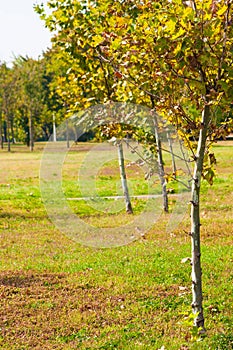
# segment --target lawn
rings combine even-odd
[[[190,264],[183,259],[190,256],[189,217],[188,211],[181,222],[171,233],[165,228],[169,217],[159,212],[159,220],[151,226],[146,234],[128,244],[106,248],[98,248],[84,245],[58,229],[49,218],[41,197],[39,175],[43,146],[42,142],[37,144],[32,154],[22,145],[13,146],[11,153],[0,150],[1,171],[0,176],[0,242],[1,246],[0,267],[0,348],[9,350],[38,349],[145,349],[188,350],[194,349],[227,350],[233,348],[232,318],[233,294],[233,276],[232,272],[233,252],[232,242],[233,224],[233,141],[221,141],[214,148],[218,162],[216,166],[217,176],[212,187],[203,182],[202,190],[202,257],[204,304],[207,333],[201,340],[192,329]],[[91,194],[90,179],[95,182],[95,189],[100,197],[121,194],[117,164],[115,159],[103,159],[100,169],[95,173],[82,172],[82,186],[78,180],[78,170],[88,163],[88,153],[93,146],[89,144],[79,144],[68,153],[63,166],[63,191],[69,202],[70,209],[84,222],[93,227],[122,227],[145,209],[146,201],[139,196],[149,191],[140,167],[134,166],[127,169],[131,189],[135,195],[133,199],[134,215],[130,216],[124,212],[124,201],[102,198],[100,203],[90,204],[90,200],[80,200],[80,197]],[[158,182],[149,183],[150,194],[158,194]],[[171,208],[175,198],[170,196]]]

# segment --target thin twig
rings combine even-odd
[[[146,163],[148,164],[146,165],[150,165],[150,162],[143,157],[137,150],[128,143],[128,139],[127,141],[123,139],[123,141],[127,144],[127,148],[128,146],[133,152],[137,154],[140,158],[141,159]]]
[[[182,181],[173,176],[170,177],[175,181],[180,183],[189,190],[191,189],[191,187]]]
[[[173,152],[173,156],[179,159],[188,163],[191,163],[195,160],[188,160],[184,158],[182,158],[182,157],[178,155]],[[172,153],[168,150],[161,147],[161,150],[170,154]]]

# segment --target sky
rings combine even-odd
[[[0,61],[9,64],[14,60],[14,56],[19,56],[19,55],[31,57],[35,59],[39,58],[46,49],[51,46],[50,41],[51,35],[48,29],[44,28],[44,23],[34,11],[33,8],[33,4],[38,3],[47,2],[44,0],[0,0],[0,31],[1,35],[0,46]]]

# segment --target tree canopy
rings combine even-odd
[[[85,2],[65,0],[56,1],[50,0],[48,4],[52,11],[51,15],[46,16],[42,8],[36,7],[41,14],[51,31],[56,31],[53,41],[54,45],[58,49],[57,54],[67,65],[67,75],[63,79],[62,84],[66,80],[79,98],[74,104],[73,109],[82,101],[82,107],[87,107],[94,102],[104,102],[108,100],[115,100],[135,102],[150,105],[152,99],[158,112],[169,116],[180,125],[180,119],[187,129],[196,134],[199,127],[200,115],[207,98],[213,114],[212,123],[223,121],[228,115],[232,100],[232,18],[231,1],[202,1],[194,2],[192,7],[183,4],[179,1],[117,1]],[[216,130],[212,134],[213,139],[216,135]]]

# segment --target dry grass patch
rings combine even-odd
[[[86,271],[71,275],[62,273],[58,274],[46,273],[39,274],[32,271],[26,271],[15,272],[11,271],[1,272],[0,277],[0,293],[2,300],[0,311],[1,342],[2,348],[10,349],[63,349],[64,344],[69,343],[69,348],[95,348],[96,338],[102,338],[104,333],[103,343],[109,338],[116,337],[120,329],[131,326],[137,328],[135,321],[147,323],[146,330],[144,325],[144,332],[148,332],[148,323],[159,332],[172,332],[167,328],[162,330],[159,325],[155,327],[154,320],[165,315],[169,310],[169,300],[174,298],[179,293],[179,287],[175,285],[168,287],[158,286],[150,290],[140,290],[129,293],[119,294],[117,288],[112,288],[101,286],[97,287],[85,282],[80,282],[84,275],[88,275],[90,271]],[[164,304],[162,311],[159,307]]]

